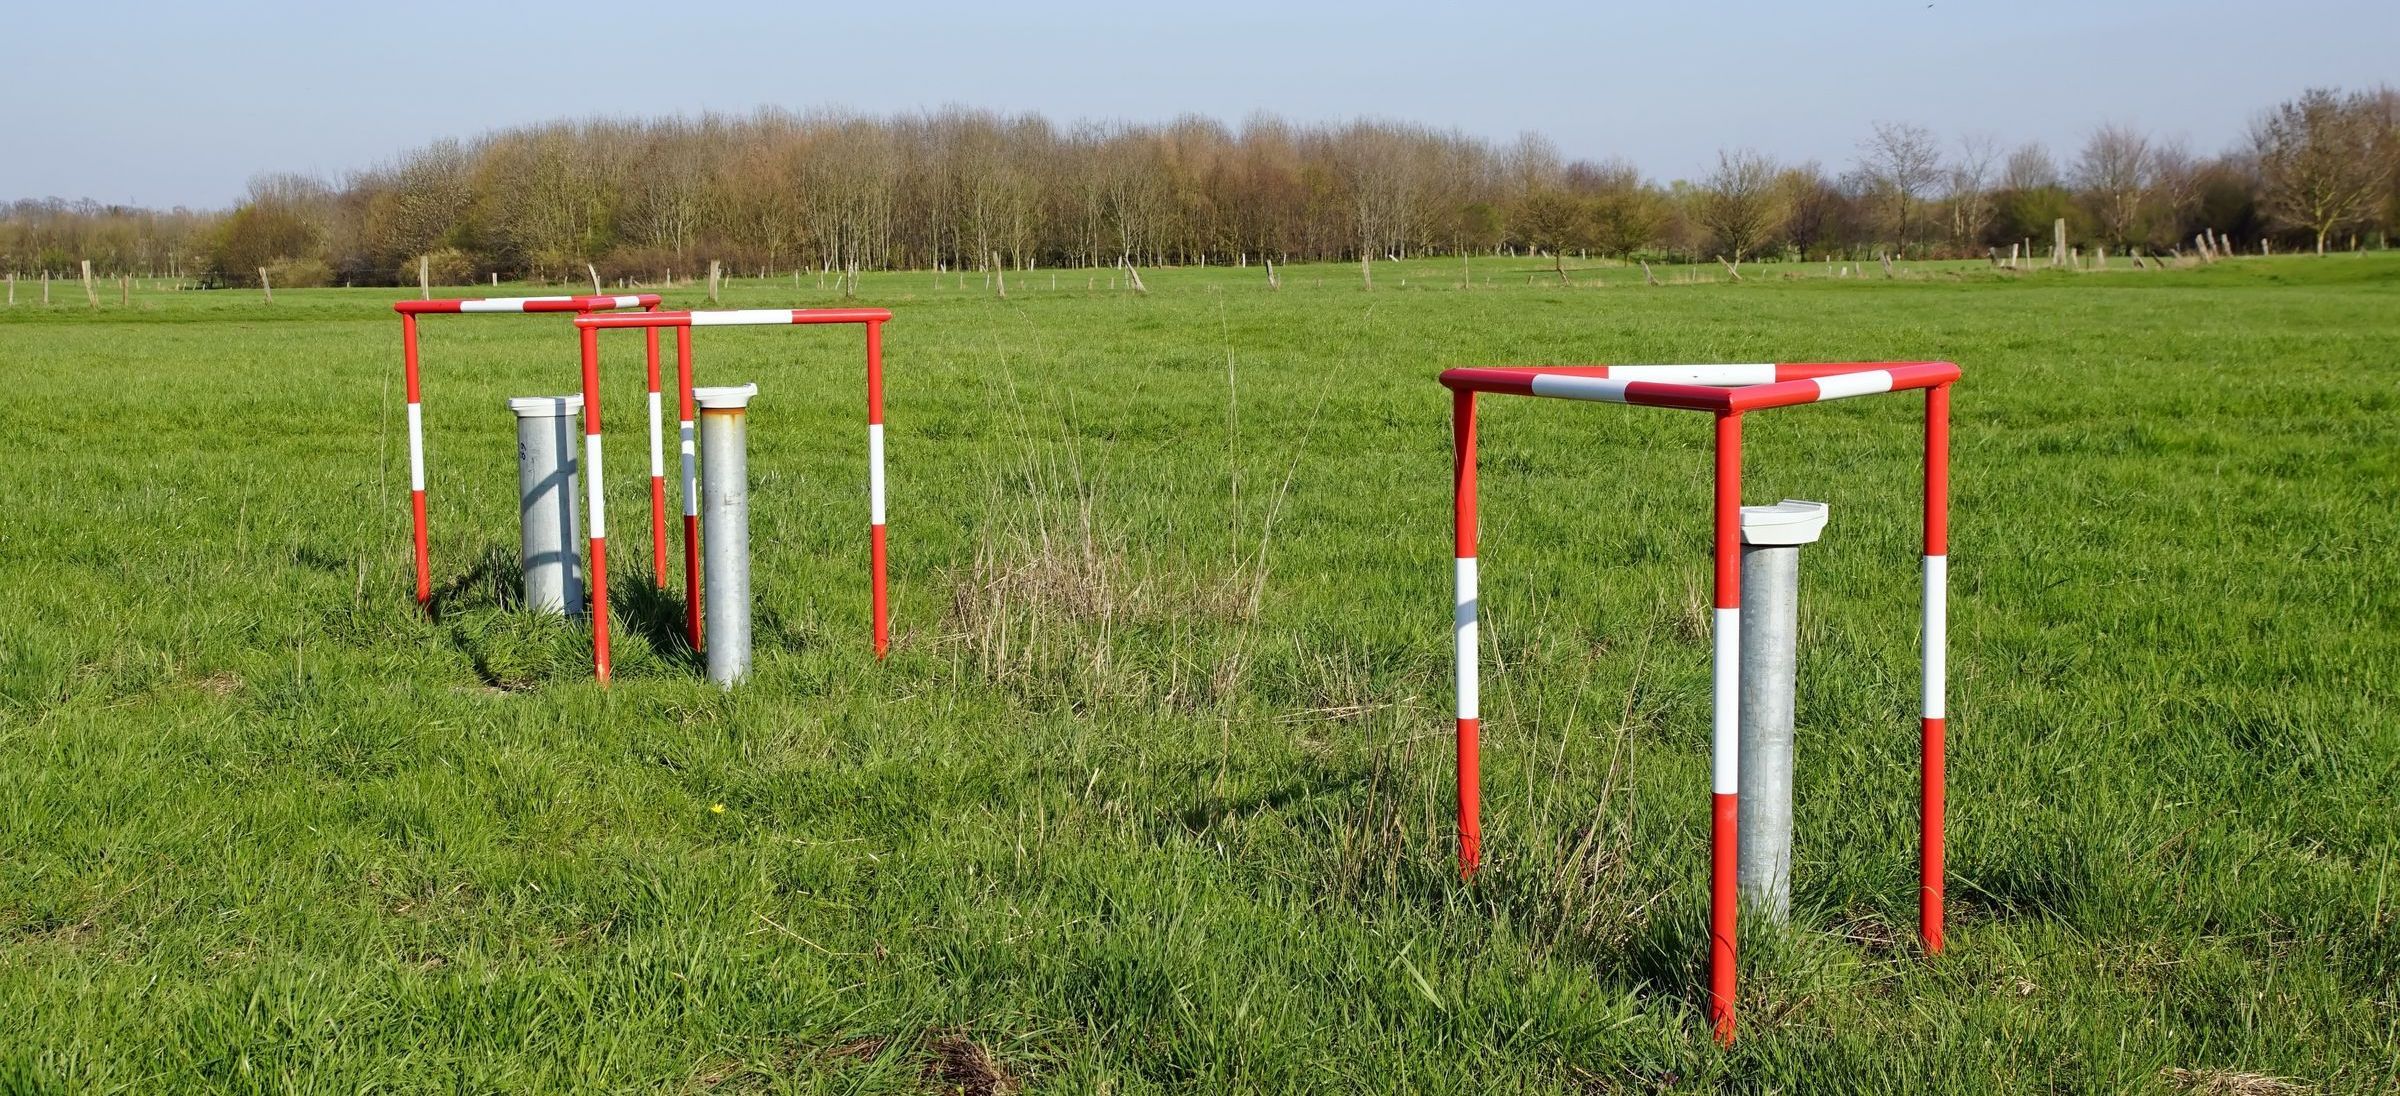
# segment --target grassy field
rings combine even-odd
[[[860,296],[897,312],[887,331],[895,651],[868,657],[858,332],[703,330],[702,381],[761,383],[751,420],[760,665],[753,685],[720,693],[665,636],[677,606],[649,595],[637,339],[608,339],[618,682],[594,687],[576,628],[515,612],[511,397],[572,390],[575,341],[559,318],[434,318],[425,331],[438,613],[411,604],[398,329],[387,290],[156,292],[0,312],[0,1007],[0,1091],[1066,1092],[2231,1091],[2233,1082],[2359,1093],[2400,1087],[2400,592],[2400,257],[2374,254],[2085,276],[1916,265],[1897,282],[1764,265],[1745,281],[1641,287],[1639,271],[1584,269],[1571,289],[1530,263],[1388,262],[1365,293],[1351,269],[1153,271],[1140,298],[1083,272],[1019,274],[999,301],[974,276],[868,275]],[[1917,399],[1862,400],[1753,418],[1746,497],[1826,499],[1833,523],[1804,564],[1795,931],[1745,928],[1741,1040],[1715,1047],[1701,1017],[1707,791],[1707,422],[1689,413],[1488,400],[1483,420],[1487,873],[1461,885],[1450,845],[1448,400],[1432,376],[1449,363],[1870,359],[1957,360],[1952,619],[1950,952],[1914,952]],[[813,280],[734,282],[728,307],[835,303]]]

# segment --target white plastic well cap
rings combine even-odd
[[[511,411],[521,418],[554,418],[577,414],[582,410],[583,398],[579,393],[559,396],[511,397],[507,402]]]
[[[1827,521],[1828,506],[1819,502],[1788,499],[1772,505],[1741,507],[1741,529],[1743,544],[1777,546],[1813,543],[1819,538]]]
[[[694,388],[693,393],[694,400],[698,407],[704,410],[744,409],[750,399],[757,394],[758,389],[755,383],[736,386],[708,387]]]

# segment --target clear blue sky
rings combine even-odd
[[[836,5],[745,2],[543,5],[486,3],[27,4],[6,17],[8,91],[0,111],[0,198],[55,196],[158,205],[225,205],[261,170],[341,174],[434,139],[559,117],[841,106],[882,114],[957,104],[1075,119],[1160,120],[1190,111],[1233,121],[1262,108],[1305,122],[1372,116],[1414,120],[1504,141],[1527,129],[1549,134],[1569,157],[1625,156],[1659,179],[1699,175],[1723,146],[1845,166],[1873,120],[1917,121],[1950,141],[1971,130],[2069,151],[2095,123],[2119,120],[2211,153],[2238,139],[2257,110],[2309,86],[2399,82],[2400,0],[2108,1],[1825,0],[1547,4],[1043,3],[1015,0]]]

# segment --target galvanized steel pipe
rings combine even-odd
[[[1744,899],[1779,924],[1788,920],[1791,901],[1791,872],[1797,607],[1800,546],[1818,539],[1827,517],[1824,504],[1787,499],[1774,505],[1742,508],[1738,695],[1738,887]]]
[[[577,492],[576,421],[583,405],[580,395],[511,398],[507,403],[517,419],[522,573],[525,607],[532,611],[563,615],[579,614],[585,610]]]
[[[695,388],[692,395],[699,412],[701,531],[704,600],[707,641],[704,649],[709,679],[728,687],[748,677],[752,667],[750,548],[746,455],[746,407],[757,391],[755,383],[734,387]]]

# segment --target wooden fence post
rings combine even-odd
[[[93,281],[92,267],[89,259],[81,260],[82,283],[87,296],[88,306],[95,309],[99,307],[99,303]]]
[[[261,282],[265,303],[272,305],[272,293],[271,282],[266,268],[262,266],[257,271]]]
[[[721,263],[717,260],[711,260],[709,265],[708,284],[708,297],[711,303],[715,304],[719,302],[719,291],[721,272]]]

